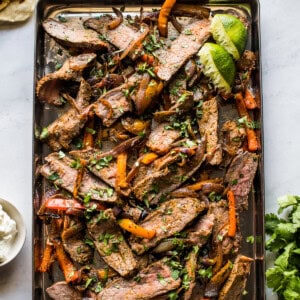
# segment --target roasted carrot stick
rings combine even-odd
[[[235,202],[235,198],[234,194],[232,190],[228,190],[227,195],[229,211],[229,221],[228,236],[230,237],[234,237],[236,233],[236,215]]]
[[[176,2],[176,0],[166,0],[163,4],[160,11],[158,19],[158,28],[161,36],[166,37],[167,37],[168,33],[168,19],[171,11]]]
[[[244,100],[246,108],[251,110],[257,108],[258,106],[256,100],[254,96],[248,87],[247,89],[246,87],[244,95]]]
[[[155,236],[156,232],[155,230],[150,230],[136,224],[131,220],[129,219],[120,219],[118,222],[120,227],[127,231],[128,231],[135,235],[139,237],[150,239],[151,239]]]
[[[78,271],[72,262],[66,254],[64,250],[63,246],[60,242],[56,242],[55,247],[57,260],[61,269],[63,271],[66,282],[68,283],[76,281],[79,277]]]
[[[149,152],[149,153],[144,154],[141,158],[140,162],[146,165],[148,165],[152,163],[158,156],[157,154],[153,152]]]
[[[48,271],[50,266],[52,262],[51,258],[52,256],[53,249],[53,245],[47,242],[44,250],[41,263],[39,267],[39,271],[44,273]]]
[[[213,179],[209,179],[200,181],[188,186],[185,187],[191,190],[196,191],[197,191],[202,189],[203,185],[207,184],[208,183],[221,183],[222,181],[221,179],[217,178]]]
[[[249,114],[245,105],[243,97],[241,93],[237,93],[235,97],[236,101],[237,109],[240,116],[241,117],[246,117],[247,122],[252,123],[252,120]],[[254,130],[248,126],[246,126],[247,139],[248,143],[248,150],[252,152],[254,152],[258,150],[258,142],[256,134]]]
[[[126,188],[128,187],[128,183],[126,181],[126,177],[127,159],[127,153],[125,152],[121,152],[117,157],[117,186],[121,188]]]
[[[89,111],[88,118],[86,129],[84,135],[83,142],[84,148],[89,148],[94,146],[94,139],[93,132],[92,132],[94,129],[94,113]]]

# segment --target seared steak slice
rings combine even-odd
[[[219,300],[239,300],[245,288],[248,275],[249,275],[250,271],[251,264],[253,260],[250,258],[245,256],[239,255],[238,255],[234,263],[233,268],[229,277],[225,283],[219,294]]]
[[[258,165],[258,155],[254,153],[249,152],[240,150],[237,155],[233,160],[230,165],[225,176],[225,181],[233,192],[235,197],[235,201],[236,207],[239,210],[248,209],[248,197]]]
[[[75,289],[69,285],[64,281],[60,281],[62,282],[57,282],[55,283],[51,286],[46,289],[46,291],[50,298],[54,300],[82,300],[83,296],[81,292]]]
[[[93,50],[97,50],[104,49],[108,48],[108,44],[99,38],[99,35],[95,31],[88,29],[84,28],[83,24],[80,22],[70,21],[63,23],[51,18],[44,20],[43,24],[44,30],[59,43],[63,45],[68,47]]]
[[[71,193],[73,193],[78,171],[76,168],[72,168],[71,166],[75,161],[70,158],[66,156],[62,158],[60,158],[58,153],[52,153],[45,158],[46,162],[41,168],[41,174],[46,178],[52,181],[56,185],[61,187],[65,189]],[[90,193],[91,199],[108,202],[116,202],[118,199],[116,193],[104,183],[95,177],[86,170],[84,173],[81,184],[78,191],[78,194],[83,197]]]
[[[237,63],[237,67],[239,71],[250,71],[254,69],[255,69],[256,63],[256,56],[254,52],[247,50],[245,50],[241,58],[240,59]]]
[[[177,160],[182,158],[181,149],[174,148],[174,149],[163,157],[156,160],[149,168],[141,168],[142,175],[138,174],[137,178],[141,180],[136,180],[132,189],[136,197],[137,198],[142,201],[147,201],[150,203],[158,203],[160,199],[180,186],[198,170],[205,159],[204,151],[205,149],[205,143],[202,141],[195,150],[195,154],[190,157],[186,157],[187,162],[181,167],[176,164]],[[182,149],[187,151],[188,149]]]
[[[98,149],[87,149],[85,150],[78,150],[70,151],[70,155],[76,158],[83,159],[90,162],[87,166],[87,167],[93,174],[101,179],[105,182],[112,187],[116,187],[116,176],[117,170],[116,161],[114,161],[112,155],[109,155],[109,154],[101,159],[97,160],[98,159],[93,159],[93,157],[97,157],[97,155],[102,154],[100,150]]]
[[[229,120],[224,123],[221,130],[222,131],[223,141],[223,147],[226,152],[231,156],[235,156],[237,152],[241,147],[246,136],[246,132],[244,128],[240,126],[234,121]]]
[[[47,127],[48,133],[47,142],[53,151],[57,151],[63,148],[68,149],[69,145],[72,141],[74,137],[78,135],[85,124],[87,120],[87,114],[78,112],[78,111],[75,107],[71,107],[51,124]],[[76,98],[76,107],[81,110],[82,110],[88,106],[91,95],[91,90],[90,86],[86,81],[82,79],[77,97]]]
[[[102,119],[104,125],[108,127],[112,125],[115,121],[125,113],[132,110],[132,105],[130,100],[126,96],[125,91],[131,86],[128,84],[124,84],[109,91],[105,94],[100,97],[94,104],[94,111],[97,116]]]
[[[185,268],[187,272],[188,273],[184,275],[187,279],[188,285],[187,289],[184,291],[183,298],[185,300],[190,300],[192,296],[194,288],[196,284],[195,279],[196,281],[196,273],[198,254],[198,250],[194,248],[193,249],[190,253],[189,253],[185,264]]]
[[[126,242],[118,225],[111,209],[108,209],[101,213],[101,219],[97,216],[94,217],[91,222],[87,223],[89,233],[93,239],[97,250],[99,254],[106,263],[115,270],[122,276],[126,276],[131,274],[137,267],[137,263],[129,247]]]
[[[90,246],[89,246],[84,242],[84,238],[83,235],[78,235],[64,241],[63,244],[64,248],[68,253],[73,261],[74,261],[83,265],[91,261],[93,257],[93,251]]]
[[[183,64],[199,50],[204,43],[210,36],[210,22],[207,18],[203,20],[195,21],[195,22],[185,27],[183,31],[176,40],[172,42],[170,48],[160,52],[158,55],[159,61],[158,71],[157,74],[160,79],[167,81],[178,71]]]
[[[181,282],[179,277],[176,281],[172,276],[172,272],[171,268],[161,261],[157,261],[151,265],[146,268],[142,270],[137,274],[136,279],[127,280],[123,278],[119,278],[113,281],[106,286],[97,296],[97,300],[110,300],[114,299],[135,300],[147,300],[166,293],[179,287]]]
[[[206,214],[205,216],[201,217],[197,223],[191,229],[188,234],[187,241],[192,244],[201,247],[205,244],[206,244],[208,239],[212,232],[214,224],[215,217],[214,214]]]
[[[130,240],[130,244],[133,250],[139,255],[144,253],[146,250],[155,246],[163,239],[171,236],[177,232],[179,232],[188,224],[194,219],[196,218],[198,214],[206,208],[206,204],[202,202],[195,198],[179,198],[177,199],[173,199],[163,203],[158,208],[158,209],[150,213],[140,224],[143,227],[147,229],[156,231],[156,235],[151,239],[144,239],[131,236]]]
[[[206,145],[207,161],[212,165],[219,165],[222,160],[222,149],[220,144],[218,144],[218,112],[217,97],[213,98],[213,99],[203,102],[202,109],[203,113],[202,117],[198,122],[199,130],[202,137],[205,137],[207,142]]]
[[[153,130],[152,130],[150,134],[146,145],[154,152],[158,153],[159,154],[164,154],[168,152],[171,148],[173,142],[180,138],[180,131],[175,129],[168,129],[169,123],[161,123]]]
[[[130,49],[135,50],[136,42],[142,43],[149,29],[148,25],[143,23],[140,30],[138,30],[134,27],[129,25],[124,22],[122,22],[119,26],[114,29],[108,30],[107,26],[111,19],[109,16],[101,16],[99,19],[91,18],[85,21],[84,25],[95,30],[103,36],[103,38],[113,45],[121,50],[125,53]],[[134,52],[128,53],[131,58],[134,58]]]
[[[79,82],[82,80],[82,71],[86,68],[92,66],[94,63],[96,58],[96,54],[92,53],[88,53],[84,54],[81,54],[77,56],[71,57],[65,61],[61,69],[53,73],[49,73],[37,82],[36,93],[40,101],[45,102],[51,103],[55,105],[61,105],[64,103],[59,99],[61,99],[60,90],[66,82],[70,81],[74,81]]]

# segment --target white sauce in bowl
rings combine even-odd
[[[4,262],[9,251],[14,241],[14,239],[17,233],[16,224],[15,220],[9,217],[9,216],[3,209],[1,205],[0,206],[0,263]]]

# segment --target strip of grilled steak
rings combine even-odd
[[[46,291],[50,298],[54,300],[62,300],[60,299],[69,300],[82,300],[83,296],[81,292],[75,289],[69,285],[64,281],[60,281],[62,282],[57,282],[52,285],[46,289]]]
[[[237,152],[241,147],[245,138],[246,134],[245,128],[238,126],[237,122],[230,120],[224,123],[221,130],[223,139],[223,147],[226,152],[231,156],[235,156]]]
[[[219,300],[239,300],[245,288],[248,275],[249,275],[250,271],[251,264],[253,260],[250,258],[245,256],[239,255],[238,255],[234,263],[233,268],[229,277],[225,283],[219,294]]]
[[[124,52],[131,47],[137,41],[142,42],[145,37],[145,33],[149,31],[148,25],[143,23],[140,30],[138,30],[134,27],[127,24],[123,22],[117,27],[115,29],[109,30],[107,26],[111,19],[109,16],[102,16],[97,19],[93,18],[87,19],[83,24],[88,27],[93,29],[102,35],[104,39],[110,43]],[[130,58],[134,58],[134,53],[129,53]]]
[[[146,145],[153,151],[159,154],[164,154],[168,152],[171,148],[173,142],[180,138],[180,131],[178,130],[172,129],[168,129],[169,123],[162,123],[152,130],[150,134]]]
[[[130,244],[133,250],[139,255],[144,253],[146,250],[155,246],[163,239],[171,236],[177,232],[179,232],[188,224],[194,219],[196,218],[198,214],[206,208],[206,204],[202,202],[195,198],[177,198],[165,202],[158,207],[158,209],[150,213],[140,224],[144,228],[156,231],[156,235],[151,239],[143,239],[131,236],[130,240]]]
[[[207,161],[212,165],[219,165],[222,160],[222,149],[220,144],[218,144],[218,108],[217,99],[216,97],[212,99],[204,102],[203,101],[202,110],[203,113],[201,118],[198,122],[199,129],[201,136],[205,136],[207,141],[206,145]]]
[[[186,27],[176,40],[172,42],[170,48],[159,52],[159,63],[157,75],[160,79],[167,81],[178,71],[183,64],[199,50],[204,43],[210,36],[210,22],[208,19],[196,21]]]
[[[237,209],[239,210],[248,209],[248,195],[250,191],[257,169],[258,165],[258,154],[252,153],[246,151],[240,150],[235,157],[231,163],[227,172],[225,176],[225,181],[233,192],[235,197],[235,204]]]
[[[130,274],[135,270],[137,266],[137,262],[134,257],[131,250],[127,244],[117,223],[112,210],[108,209],[101,213],[101,219],[99,216],[95,216],[92,221],[88,223],[88,231],[94,241],[94,243],[99,254],[106,263],[115,270],[122,276],[126,276]]]
[[[82,235],[78,235],[76,236],[71,238],[64,241],[63,244],[64,248],[66,251],[70,256],[72,260],[83,265],[84,264],[88,263],[92,260],[93,256],[93,251],[90,246],[87,245],[84,241],[84,236]]]
[[[213,214],[206,214],[205,216],[201,217],[197,223],[191,229],[188,234],[187,239],[188,242],[196,246],[196,245],[200,247],[204,245],[207,241],[212,232],[214,224],[215,219],[215,215]]]
[[[181,282],[179,277],[176,281],[172,276],[172,272],[171,268],[161,261],[157,261],[151,265],[144,269],[143,269],[137,274],[136,279],[127,280],[123,278],[119,278],[113,281],[106,286],[97,296],[97,300],[110,300],[114,299],[139,300],[147,300],[166,293],[179,287]]]
[[[196,250],[195,247],[188,255],[185,265],[185,269],[187,272],[187,274],[185,275],[187,279],[188,285],[187,289],[184,291],[183,298],[184,300],[188,300],[191,299],[193,292],[194,288],[196,284],[195,279],[196,281],[196,273],[198,254],[198,250],[200,249]]]
[[[195,154],[187,159],[187,162],[181,167],[176,164],[176,162],[181,160],[181,150],[175,148],[163,157],[158,159],[150,166],[142,166],[139,170],[132,189],[137,199],[153,203],[157,203],[168,194],[180,186],[198,170],[205,159],[204,150],[205,152],[205,142],[202,140],[195,150]]]
[[[71,57],[65,61],[62,67],[56,72],[45,75],[37,84],[36,93],[40,101],[50,103],[58,106],[64,104],[61,100],[60,89],[69,81],[73,81],[80,82],[82,79],[82,71],[87,68],[91,66],[95,63],[96,54],[92,53],[86,53]]]
[[[94,111],[97,116],[102,119],[104,125],[108,127],[112,125],[115,121],[125,113],[132,110],[132,105],[130,100],[126,97],[125,92],[131,85],[127,83],[109,91],[105,94],[100,97],[94,104]]]
[[[57,151],[63,148],[68,149],[70,144],[74,138],[78,135],[85,124],[87,120],[87,114],[82,114],[74,107],[70,107],[67,111],[60,116],[51,124],[47,127],[48,133],[47,142],[53,151]],[[83,79],[82,80],[80,86],[79,91],[76,98],[76,107],[80,110],[82,110],[88,106],[91,95],[91,88],[89,84]]]
[[[105,182],[112,187],[116,187],[116,178],[117,170],[116,161],[114,161],[111,155],[107,154],[107,157],[109,157],[112,159],[110,161],[106,160],[106,162],[101,165],[101,158],[100,160],[94,159],[93,161],[93,157],[98,157],[96,156],[103,153],[98,149],[93,149],[95,148],[91,149],[79,150],[70,151],[69,154],[74,157],[76,158],[83,159],[90,162],[87,166],[88,169],[96,176],[100,178]],[[105,156],[103,161],[103,159],[102,158],[103,163],[105,160]]]
[[[108,48],[108,44],[99,38],[99,35],[95,31],[88,29],[84,28],[81,22],[75,21],[70,21],[63,23],[51,18],[44,20],[43,24],[44,30],[57,41],[64,46],[75,48],[87,49],[92,50],[97,50],[104,49]]]
[[[46,162],[41,168],[41,174],[46,178],[52,181],[56,185],[61,187],[65,189],[71,193],[73,193],[76,180],[77,176],[77,172],[76,168],[72,168],[71,164],[75,162],[69,157],[66,156],[62,158],[60,158],[58,153],[52,153],[45,158]],[[91,174],[86,170],[84,173],[83,177],[78,193],[79,195],[84,197],[85,195],[90,194],[92,199],[101,201],[110,202],[117,202],[118,200],[116,193],[103,182]]]

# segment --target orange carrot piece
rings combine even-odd
[[[155,60],[153,55],[145,54],[143,56],[142,54],[141,60],[148,63],[149,65],[153,65],[155,61]]]
[[[215,179],[209,179],[200,181],[188,186],[185,187],[193,191],[198,191],[202,189],[203,185],[207,184],[208,183],[218,183],[222,182],[222,180],[217,178]]]
[[[168,19],[171,11],[176,2],[176,0],[166,0],[163,4],[160,11],[158,19],[158,28],[161,36],[166,37],[167,37],[168,33]]]
[[[64,250],[63,245],[59,242],[58,241],[55,245],[56,255],[58,263],[64,274],[65,279],[67,283],[73,282],[77,280],[79,278],[79,274],[76,268],[72,262],[66,254]]]
[[[142,156],[140,162],[146,165],[148,165],[152,163],[158,156],[156,153],[150,152]]]
[[[128,219],[120,219],[118,222],[120,227],[127,231],[132,233],[132,234],[142,238],[151,239],[155,236],[156,232],[155,230],[151,229],[147,229],[134,223],[132,220]]]
[[[227,279],[230,274],[232,267],[232,263],[229,259],[226,264],[215,274],[212,277],[210,281],[210,283],[215,284],[222,284]]]
[[[125,152],[121,152],[117,157],[117,187],[123,188],[127,188],[128,187],[128,183],[126,181],[126,177],[127,159],[127,153]]]
[[[39,267],[39,271],[43,273],[47,272],[49,269],[52,262],[51,260],[53,249],[53,245],[46,243],[46,245],[43,254],[41,263]]]
[[[236,217],[235,198],[234,194],[232,190],[228,190],[227,195],[229,211],[229,221],[228,236],[230,237],[234,237],[236,233],[236,225],[237,227]]]
[[[89,116],[87,123],[86,128],[84,135],[83,142],[84,148],[90,148],[94,146],[94,137],[92,132],[94,129],[94,114],[93,112],[89,112],[88,116]]]
[[[237,93],[235,97],[236,101],[237,109],[240,116],[241,117],[246,117],[247,121],[251,124],[252,120],[249,114],[245,105],[243,97],[241,93]],[[253,152],[257,151],[259,146],[258,143],[257,137],[255,132],[254,129],[250,128],[249,129],[246,125],[247,140],[248,142],[248,150],[252,152]]]
[[[244,96],[244,100],[246,108],[250,110],[254,109],[258,107],[256,100],[254,96],[250,90],[249,88],[246,88]]]

